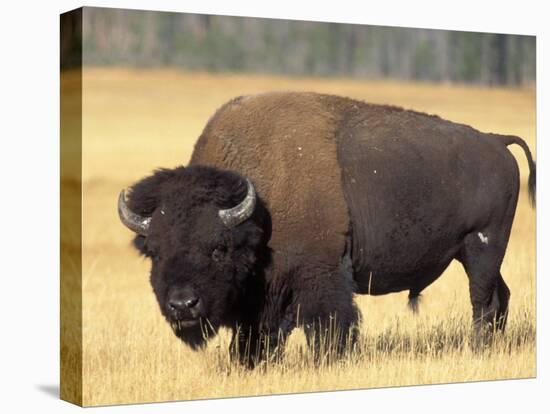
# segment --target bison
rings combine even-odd
[[[235,98],[218,109],[199,136],[189,166],[158,170],[120,194],[118,205],[121,221],[136,234],[133,243],[140,253],[152,260],[151,283],[161,311],[179,338],[196,350],[223,326],[233,330],[232,353],[243,363],[251,366],[276,346],[281,350],[288,335],[296,326],[304,327],[307,339],[318,354],[323,334],[336,327],[338,352],[354,342],[359,315],[353,300],[353,294],[380,295],[407,290],[413,308],[420,293],[440,276],[454,258],[462,263],[468,277],[475,332],[505,328],[510,292],[500,271],[519,197],[519,167],[506,146],[517,144],[525,151],[530,171],[527,188],[534,204],[535,195],[535,164],[527,144],[520,137],[487,133],[439,117],[392,106],[370,104],[343,97],[315,93],[275,92]]]

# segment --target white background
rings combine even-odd
[[[59,13],[84,5],[77,1],[17,1],[3,2],[0,14],[0,178],[0,258],[2,262],[0,274],[0,412],[70,412],[79,408],[58,400],[59,368],[59,238]],[[480,0],[428,1],[346,1],[247,1],[199,0],[180,2],[164,0],[86,1],[86,5],[312,20],[528,34],[537,34],[538,184],[537,214],[538,218],[538,379],[341,392],[156,404],[102,408],[102,412],[192,412],[251,411],[265,413],[294,411],[384,413],[402,412],[445,413],[548,412],[550,385],[549,351],[549,302],[548,259],[543,252],[548,250],[548,215],[541,214],[548,206],[547,166],[549,121],[549,20],[544,1],[484,1]]]

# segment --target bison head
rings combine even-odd
[[[267,251],[267,235],[263,211],[252,184],[249,180],[235,173],[202,166],[157,170],[153,175],[143,179],[132,187],[127,200],[123,190],[119,198],[119,214],[122,222],[136,234],[134,245],[141,253],[152,260],[151,283],[162,313],[173,329],[176,335],[193,348],[203,345],[207,336],[215,334],[220,326],[229,326],[239,315],[250,280],[255,278]]]

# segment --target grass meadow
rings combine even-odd
[[[468,345],[471,313],[466,275],[459,263],[452,263],[444,275],[424,292],[419,314],[413,316],[407,308],[407,292],[379,297],[357,296],[356,301],[363,316],[360,340],[356,351],[340,362],[315,367],[301,331],[295,331],[289,340],[285,359],[249,372],[229,362],[228,352],[229,334],[223,330],[202,352],[189,351],[173,334],[161,316],[149,282],[149,264],[130,247],[132,235],[119,221],[116,208],[118,192],[158,167],[172,167],[188,163],[195,142],[207,120],[219,106],[234,96],[271,90],[307,90],[344,95],[375,103],[388,103],[431,113],[487,131],[518,135],[526,139],[535,156],[535,89],[509,89],[380,81],[194,73],[161,69],[85,68],[83,72],[83,230],[82,235],[83,405],[95,405],[364,388],[532,377],[536,375],[535,330],[536,277],[535,272],[535,211],[530,208],[525,189],[528,169],[523,152],[519,148],[511,147],[521,168],[522,188],[511,237],[502,272],[512,292],[507,332],[485,350],[474,354]]]

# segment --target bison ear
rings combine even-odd
[[[264,240],[265,236],[263,230],[255,224],[250,222],[245,222],[239,226],[235,227],[233,233],[233,240],[236,246],[240,248],[243,247],[249,247],[255,250]]]
[[[150,255],[146,245],[146,239],[144,236],[140,235],[136,235],[136,236],[133,240],[133,244],[136,249],[138,250],[141,255],[146,257],[150,257]]]

